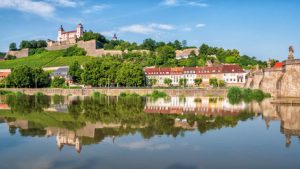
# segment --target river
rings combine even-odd
[[[11,169],[50,169],[87,168],[122,169],[126,168],[131,169],[214,169],[218,168],[227,169],[241,168],[246,169],[263,169],[267,168],[278,169],[286,168],[293,169],[300,168],[300,146],[299,142],[300,130],[300,105],[280,104],[272,104],[270,99],[266,99],[261,102],[239,103],[234,105],[229,102],[227,98],[213,97],[173,97],[153,99],[142,97],[87,97],[37,96],[13,95],[0,98],[0,168]]]

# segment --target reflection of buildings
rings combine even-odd
[[[242,103],[238,105],[231,105],[227,99],[213,98],[204,97],[200,98],[192,97],[187,97],[183,98],[177,97],[172,97],[169,99],[164,99],[162,98],[155,101],[152,101],[148,100],[145,106],[144,111],[148,113],[174,114],[186,114],[191,113],[196,115],[215,116],[220,116],[229,115],[233,116],[238,115],[241,111],[245,109],[246,105]]]

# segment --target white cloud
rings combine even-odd
[[[177,5],[178,1],[176,0],[163,0],[162,4],[164,5],[171,6]]]
[[[191,31],[192,29],[190,27],[186,27],[182,29],[182,31],[187,32]]]
[[[118,30],[121,32],[127,32],[136,33],[143,34],[147,34],[151,33],[155,31],[153,28],[143,25],[137,24],[132,25],[123,27],[122,27]]]
[[[153,23],[149,25],[149,27],[154,28],[160,29],[163,30],[172,30],[175,28],[171,25],[163,24],[159,24]]]
[[[186,3],[191,6],[202,7],[207,7],[208,5],[209,4],[199,2],[191,1]]]
[[[135,141],[137,142],[125,143],[119,144],[120,147],[126,148],[130,150],[137,150],[142,149],[154,151],[152,150],[163,150],[171,148],[169,144],[164,144],[154,143],[147,141],[148,142],[144,141]]]
[[[78,3],[72,0],[50,0],[56,3],[58,3],[58,5],[65,7],[75,7],[79,4]]]
[[[91,7],[90,8],[83,11],[81,12],[83,13],[87,13],[85,14],[90,13],[91,13],[103,10],[104,9],[109,7],[110,6],[105,4],[101,4],[99,5],[95,5]]]
[[[202,23],[196,25],[197,28],[201,28],[206,26],[206,24],[200,24]]]
[[[162,24],[152,23],[150,24],[145,25],[139,24],[135,24],[119,28],[119,32],[127,32],[143,34],[148,34],[164,30],[167,31],[173,30],[175,29],[172,25]]]
[[[0,0],[0,8],[5,8],[17,10],[26,13],[30,13],[35,14],[40,16],[45,17],[53,16],[54,14],[55,8],[50,4],[46,2],[41,1],[25,0]]]
[[[202,7],[206,7],[209,5],[206,3],[204,3],[200,1],[186,0],[163,0],[161,4],[167,6],[189,6]]]

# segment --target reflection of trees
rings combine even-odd
[[[21,94],[16,94],[12,95],[8,95],[6,98],[6,102],[11,109],[12,112],[17,112],[23,114],[27,114],[33,112],[42,112],[44,108],[48,108],[50,105],[50,97],[44,96],[29,96]]]
[[[18,96],[15,95],[7,97],[7,102],[11,108],[12,116],[7,115],[7,120],[9,117],[20,118],[30,121],[28,129],[19,130],[22,135],[40,136],[45,135],[45,127],[52,127],[63,128],[77,132],[76,131],[82,128],[89,122],[100,122],[104,124],[113,124],[113,125],[101,128],[95,128],[95,134],[93,138],[85,136],[80,137],[83,144],[91,144],[100,142],[107,137],[119,137],[125,135],[139,133],[145,138],[150,138],[156,135],[169,135],[175,137],[183,135],[186,130],[198,129],[201,134],[213,129],[219,129],[223,127],[233,127],[237,125],[238,121],[242,120],[246,120],[253,117],[252,113],[245,112],[235,116],[209,117],[190,114],[179,115],[171,114],[150,114],[143,111],[145,106],[146,100],[144,97],[107,97],[103,96],[95,98],[96,97],[88,97],[71,101],[68,106],[68,113],[46,112],[42,112],[43,108],[49,107],[50,101],[50,97],[38,96],[28,96],[22,95]],[[175,118],[183,119],[187,119],[187,125],[192,127],[186,128],[175,125]],[[16,116],[18,112],[22,116]]]
[[[68,106],[68,111],[71,116],[75,119],[77,120],[78,118],[81,114],[83,110],[82,111],[81,102],[78,98],[77,100],[73,100]]]

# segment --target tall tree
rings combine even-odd
[[[150,39],[145,39],[141,45],[141,48],[144,49],[154,51],[156,49],[157,45],[156,41],[152,39],[148,38]]]
[[[16,51],[17,50],[17,46],[15,42],[11,43],[10,42],[9,49],[11,51]]]
[[[74,83],[78,83],[81,82],[81,75],[83,72],[83,70],[82,70],[80,65],[78,61],[76,61],[71,65],[70,65],[68,73],[72,78],[72,79]]]

